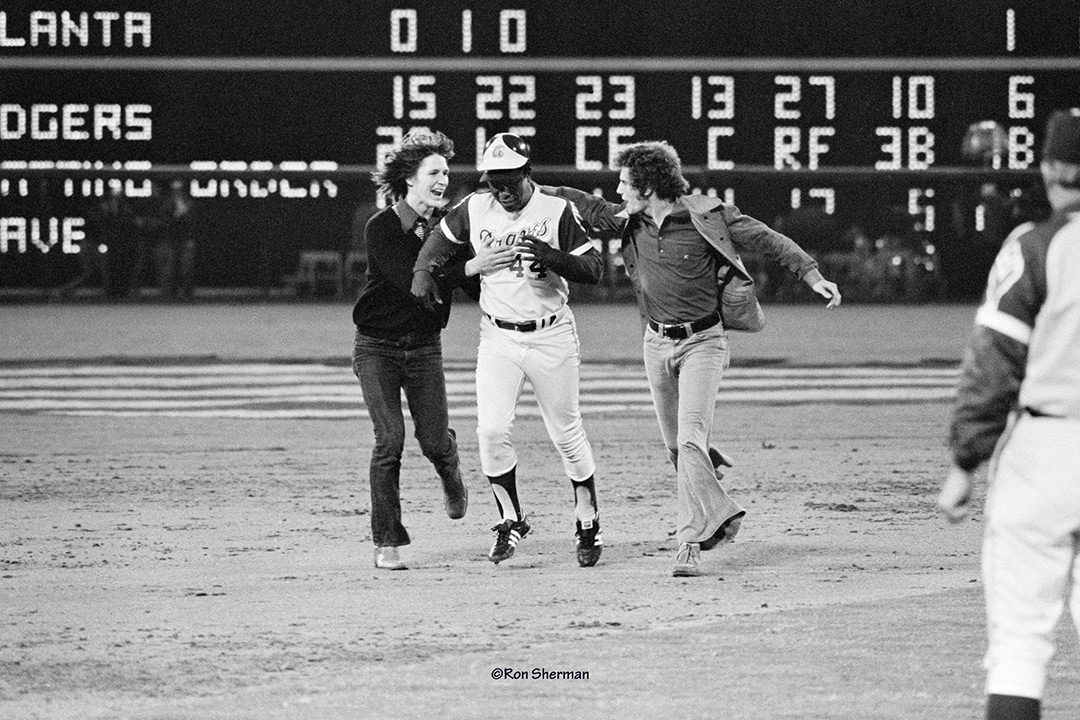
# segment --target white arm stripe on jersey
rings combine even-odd
[[[440,228],[446,237],[452,242],[456,244],[463,244],[464,241],[458,239],[450,229],[449,226],[444,217],[444,219],[440,221]]]
[[[989,305],[983,305],[977,312],[975,320],[976,324],[995,330],[1023,344],[1028,346],[1032,333],[1032,328],[1013,316],[1004,313]]]
[[[573,219],[577,226],[584,234],[588,234],[585,228],[583,220],[576,205],[568,200],[564,200],[566,208],[570,210]],[[570,251],[570,254],[576,256],[581,255],[589,251],[593,246],[591,242],[586,242]]]

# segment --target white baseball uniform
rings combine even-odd
[[[593,453],[584,430],[578,404],[580,353],[575,321],[567,302],[569,290],[567,280],[536,262],[524,262],[520,254],[510,267],[482,276],[480,298],[481,320],[476,375],[479,444],[482,470],[488,477],[500,476],[516,466],[518,460],[510,436],[525,378],[530,382],[549,435],[562,458],[565,471],[572,481],[586,481],[596,471]],[[524,235],[531,235],[559,250],[578,256],[593,248],[574,205],[535,187],[531,199],[518,213],[508,213],[489,191],[479,191],[466,197],[443,218],[437,231],[456,244],[470,242],[475,250],[490,241],[494,247],[517,245]]]
[[[975,334],[965,359],[950,439],[956,465],[970,471],[992,455],[983,550],[983,573],[986,592],[989,641],[986,657],[987,694],[1042,698],[1047,666],[1054,649],[1053,632],[1068,597],[1074,622],[1080,630],[1080,443],[1080,209],[1080,202],[1057,211],[1047,222],[1018,227],[1005,242],[992,269],[984,303],[977,312]]]

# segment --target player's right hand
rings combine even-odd
[[[428,270],[418,270],[413,273],[413,278],[410,291],[416,300],[429,310],[434,309],[435,304],[441,304],[442,300],[435,280],[432,273]]]
[[[512,265],[519,250],[513,246],[493,246],[494,236],[482,242],[476,251],[476,256],[469,261],[476,270],[476,274],[488,275],[506,268]]]
[[[938,496],[938,506],[950,523],[958,523],[970,514],[970,502],[972,494],[972,473],[953,464]]]

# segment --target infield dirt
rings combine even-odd
[[[403,550],[409,571],[376,571],[372,565],[366,474],[372,432],[368,421],[257,421],[0,415],[0,497],[5,509],[0,535],[0,718],[578,718],[980,718],[984,627],[978,563],[981,513],[956,528],[945,525],[933,504],[945,467],[946,403],[719,407],[718,439],[737,462],[725,481],[749,514],[735,543],[704,554],[703,577],[671,578],[675,485],[651,417],[588,416],[585,423],[596,452],[605,552],[596,568],[580,569],[574,559],[571,491],[540,421],[522,418],[515,428],[522,496],[535,528],[513,559],[497,567],[486,559],[496,512],[479,470],[471,419],[455,419],[473,499],[466,519],[452,523],[443,513],[437,480],[413,443],[407,445],[403,477],[404,514],[414,542]],[[1076,718],[1080,704],[1080,652],[1067,618],[1060,627],[1043,717]],[[587,677],[537,678],[537,673],[587,673]]]

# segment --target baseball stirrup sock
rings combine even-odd
[[[501,516],[505,520],[517,521],[522,517],[516,486],[516,466],[506,473],[498,476],[487,476]]]
[[[594,476],[590,476],[589,478],[583,481],[571,481],[574,490],[575,500],[575,517],[580,522],[587,522],[597,518],[598,512],[594,480]]]
[[[990,720],[1039,720],[1041,716],[1041,703],[1039,699],[1017,696],[990,694],[988,698],[985,719]]]

